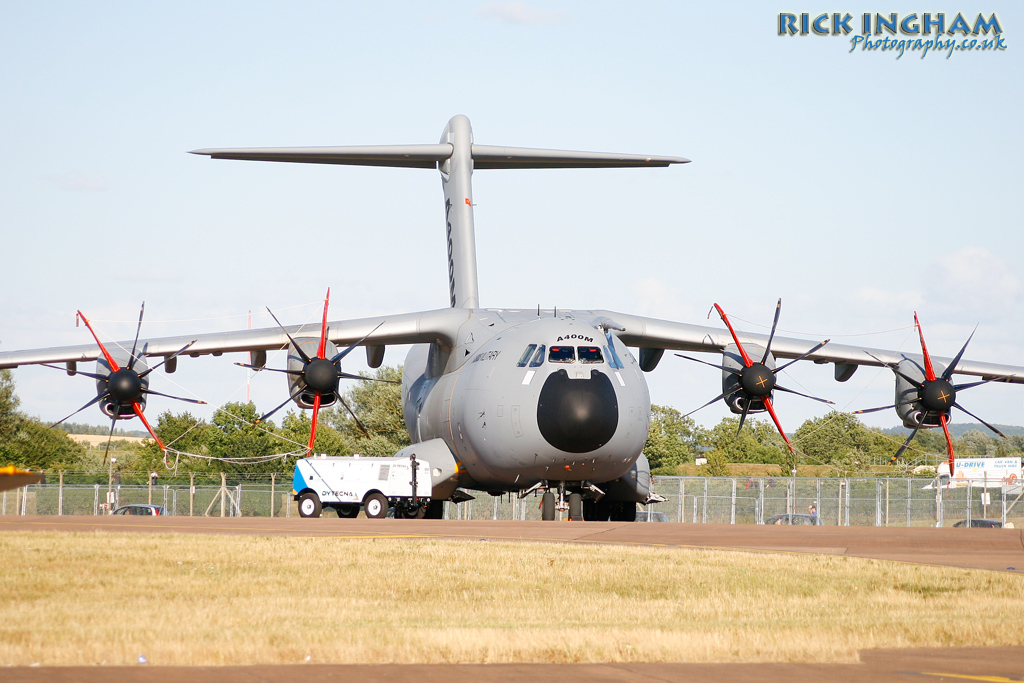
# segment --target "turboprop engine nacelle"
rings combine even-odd
[[[741,373],[747,368],[739,348],[734,344],[730,344],[725,347],[722,357],[722,367],[730,369],[722,371],[722,383],[723,393],[735,392],[724,399],[730,410],[735,414],[742,414],[745,402],[750,401],[749,413],[760,413],[766,411],[763,399],[752,395],[745,390]],[[756,345],[750,344],[744,347],[748,355],[755,365],[759,363],[765,354],[765,348]],[[770,352],[764,362],[764,367],[773,372],[776,367],[776,359]],[[770,391],[767,397],[772,398]],[[753,381],[753,376],[747,381]]]
[[[128,369],[129,359],[127,355],[113,357],[120,370],[114,371],[103,355],[97,360],[96,373],[104,378],[96,380],[97,395],[110,394],[100,402],[100,408],[107,417],[119,419],[128,419],[135,416],[132,403],[137,402],[143,411],[146,405],[146,395],[144,391],[149,387],[149,377],[138,377],[148,369],[145,358],[141,355],[135,359],[131,369]]]
[[[896,410],[905,427],[912,429],[924,418],[920,424],[924,427],[936,427],[940,425],[939,412],[926,412],[921,399],[921,390],[897,374],[895,378],[895,398]],[[926,376],[924,369],[918,362],[908,359],[904,359],[897,366],[900,372],[920,383],[924,383]],[[936,376],[940,377],[947,367],[933,361],[933,365]],[[948,422],[951,412],[951,408],[944,413]]]
[[[333,405],[337,399],[339,378],[337,365],[329,363],[328,359],[333,358],[338,352],[336,346],[329,340],[325,342],[324,358],[316,358],[320,340],[316,338],[296,338],[295,341],[312,361],[307,365],[301,355],[290,345],[287,366],[290,373],[288,377],[289,387],[289,395],[295,395],[294,401],[300,408],[310,409],[314,408],[315,392],[308,387],[312,385],[321,387],[321,407]]]

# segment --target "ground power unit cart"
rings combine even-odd
[[[368,518],[385,518],[392,507],[396,518],[423,518],[431,499],[432,483],[429,464],[413,455],[406,457],[334,457],[318,455],[297,461],[293,479],[293,494],[301,517],[320,517],[323,508],[334,508],[340,517],[356,517],[361,507]]]

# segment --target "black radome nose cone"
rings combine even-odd
[[[617,400],[613,386],[606,375],[596,370],[592,370],[590,379],[571,380],[565,370],[560,370],[547,378],[539,396],[537,413],[539,430],[547,442],[560,450],[572,453],[586,453],[600,448],[612,438],[617,428],[618,416]]]
[[[133,371],[126,368],[123,368],[111,374],[108,378],[108,388],[112,397],[119,402],[131,402],[137,400],[141,393],[143,384],[138,374]]]
[[[307,387],[316,392],[324,393],[332,391],[337,387],[339,378],[338,373],[338,368],[327,359],[314,358],[308,363],[304,370],[304,377]]]

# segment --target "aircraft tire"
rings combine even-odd
[[[541,512],[541,517],[543,521],[553,521],[555,518],[555,501],[554,492],[548,491],[542,495]]]
[[[581,494],[577,493],[571,493],[568,500],[569,510],[569,521],[584,521],[583,508],[583,502]]]
[[[321,501],[315,492],[309,491],[300,496],[298,502],[298,509],[300,517],[307,518],[317,518],[321,516],[322,508]]]
[[[363,506],[366,517],[373,519],[386,518],[389,508],[388,500],[384,495],[378,492],[371,492],[364,500]]]

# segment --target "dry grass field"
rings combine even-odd
[[[136,663],[140,654],[156,665],[339,663],[763,661],[854,662],[858,649],[1022,644],[1021,616],[1024,612],[1024,579],[1000,573],[907,565],[839,557],[560,544],[309,538],[93,533],[10,532],[0,535],[0,665],[72,665]]]

